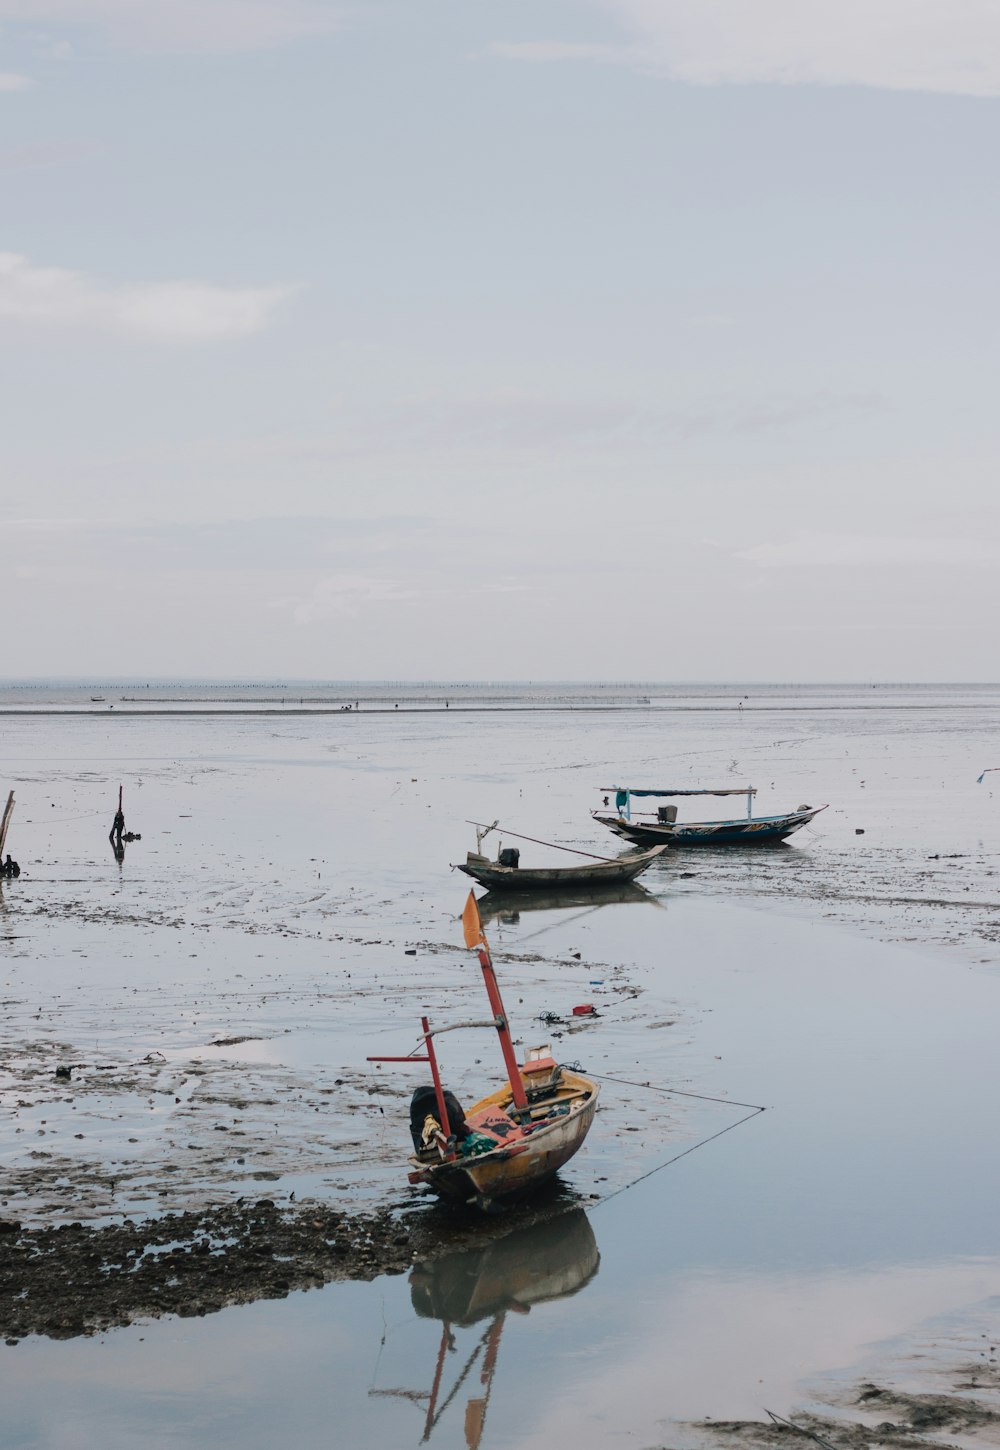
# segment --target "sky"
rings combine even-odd
[[[996,680],[1000,566],[1000,267],[1000,0],[224,0],[0,0],[0,540],[5,588],[0,677],[85,676],[339,679]]]

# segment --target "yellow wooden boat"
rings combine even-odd
[[[507,1072],[507,1082],[464,1111],[456,1098],[442,1086],[434,1044],[435,1031],[426,1017],[420,1019],[425,1052],[404,1057],[373,1056],[369,1061],[406,1063],[425,1062],[429,1067],[433,1085],[416,1089],[410,1104],[410,1127],[414,1150],[410,1160],[410,1183],[425,1185],[443,1197],[487,1208],[527,1195],[552,1177],[579,1150],[595,1117],[599,1085],[578,1070],[556,1064],[548,1047],[532,1048],[525,1063],[518,1063],[476,901],[471,891],[462,917],[467,947],[476,948],[493,1015],[487,1022],[455,1024],[468,1027],[495,1027]]]
[[[535,1049],[536,1055],[521,1067],[528,1111],[517,1109],[509,1082],[472,1106],[458,1124],[450,1122],[453,1151],[443,1151],[437,1120],[421,1125],[421,1142],[411,1158],[410,1183],[424,1183],[441,1196],[489,1209],[493,1204],[525,1196],[550,1179],[579,1150],[594,1120],[600,1086],[579,1072],[557,1065],[544,1049]]]

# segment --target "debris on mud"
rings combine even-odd
[[[985,1443],[996,1444],[1000,1427],[1000,1376],[991,1366],[963,1365],[951,1372],[953,1383],[946,1393],[911,1393],[866,1382],[858,1386],[849,1414],[797,1413],[792,1420],[777,1416],[767,1421],[705,1421],[698,1425],[700,1437],[713,1446],[754,1450],[787,1449],[810,1442],[838,1450],[912,1450],[954,1446],[956,1435],[966,1442],[980,1436]]]

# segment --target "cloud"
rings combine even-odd
[[[389,604],[395,606],[435,600],[453,600],[456,595],[454,583],[441,583],[441,572],[430,564],[423,574],[414,574],[409,577],[379,575],[340,573],[327,575],[317,580],[308,593],[286,596],[270,601],[273,608],[290,609],[295,623],[305,625],[337,618],[356,618],[370,605]],[[534,587],[528,582],[508,575],[488,580],[468,580],[461,585],[464,599],[528,592]]]
[[[262,50],[307,38],[331,33],[340,27],[342,9],[332,0],[0,0],[0,22],[27,22],[35,28],[44,24],[78,26],[101,30],[116,44],[140,50],[163,52],[221,52]]]
[[[787,541],[762,544],[734,552],[734,557],[765,568],[835,566],[900,566],[913,565],[939,567],[975,565],[995,565],[1000,562],[1000,542],[966,539],[890,537],[804,533]]]
[[[20,92],[32,88],[35,83],[31,78],[17,73],[0,71],[0,93],[7,92]]]
[[[0,253],[0,321],[104,330],[155,340],[212,341],[249,336],[267,325],[279,303],[292,294],[292,287],[227,288],[189,280],[133,285],[116,285],[94,280],[75,270],[32,266],[25,257],[14,253]]]
[[[618,44],[596,44],[581,42],[540,41],[522,42],[508,42],[496,41],[486,47],[489,54],[502,58],[534,63],[569,61],[623,62],[631,59],[638,61],[640,57],[638,52]]]
[[[365,605],[389,603],[398,604],[414,600],[417,595],[399,579],[343,573],[319,579],[308,594],[283,597],[273,601],[273,607],[290,608],[295,624],[304,625],[330,619],[358,617]]]
[[[363,573],[380,578],[411,569],[414,549],[441,527],[433,517],[403,514],[382,517],[302,515],[157,521],[109,517],[33,516],[0,518],[0,543],[24,564],[62,574],[67,569],[100,570],[112,556],[147,578],[169,574],[244,575],[267,581],[268,592],[288,591],[290,597],[281,600],[304,622],[327,615],[356,613],[361,604],[380,597],[378,589],[365,591],[356,578]],[[312,588],[315,580],[324,581],[319,590]],[[385,597],[398,597],[394,586]]]
[[[1000,95],[1000,6],[978,0],[810,0],[661,0],[597,0],[623,28],[627,39],[617,44],[585,44],[553,42],[496,43],[492,53],[526,61],[590,60],[617,63],[688,84],[848,85],[980,96]]]

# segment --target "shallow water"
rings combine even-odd
[[[759,814],[829,799],[830,809],[783,851],[689,853],[642,878],[653,900],[502,914],[489,928],[514,1026],[607,1077],[591,1140],[564,1177],[587,1211],[508,1248],[420,1275],[329,1288],[196,1320],[166,1320],[67,1344],[32,1340],[0,1354],[4,1446],[179,1445],[420,1444],[443,1336],[433,1306],[453,1314],[429,1443],[502,1447],[697,1444],[696,1421],[787,1411],[938,1324],[993,1323],[1000,1286],[995,1138],[999,799],[975,778],[989,762],[1000,713],[996,690],[864,692],[770,692],[739,711],[724,693],[669,694],[623,711],[437,711],[298,717],[6,718],[8,782],[18,797],[10,843],[24,874],[2,888],[4,1214],[101,1218],[247,1192],[410,1204],[401,1171],[409,1078],[366,1065],[368,1053],[409,1051],[421,1009],[437,1019],[479,1011],[480,984],[460,949],[456,920],[468,883],[445,868],[473,844],[469,816],[611,855],[617,843],[587,817],[605,785],[757,784]],[[448,1083],[467,1100],[491,1069],[492,1045],[458,1033],[444,1041]],[[105,838],[122,781],[128,826],[143,832],[119,869]],[[53,1063],[75,1061],[73,1089],[53,1087]],[[593,1000],[601,1016],[573,1024],[571,1006]],[[524,865],[560,858],[522,844]],[[550,1029],[535,1020],[545,1010],[568,1019]],[[671,1096],[671,1088],[733,1101]]]

